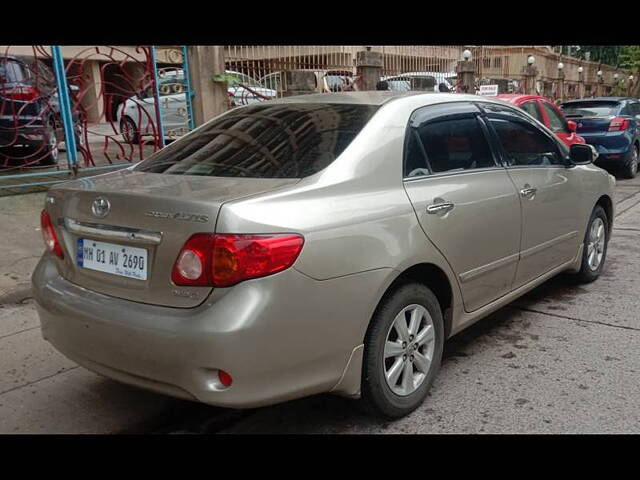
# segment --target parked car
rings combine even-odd
[[[501,94],[496,97],[519,107],[533,117],[552,131],[569,147],[574,144],[582,144],[586,143],[583,137],[576,133],[577,126],[574,121],[566,119],[562,111],[548,99],[542,96],[536,95],[506,94]]]
[[[31,56],[13,55],[1,55],[0,60],[0,148],[4,150],[15,151],[17,159],[23,158],[26,163],[38,163],[42,165],[56,165],[59,159],[59,142],[65,138],[60,113],[55,76],[44,62]],[[76,112],[73,117],[76,134],[76,143],[81,143],[84,137],[84,125]],[[16,153],[25,147],[30,148],[32,152],[25,154]],[[78,87],[70,85],[70,90],[77,91]]]
[[[339,92],[349,90],[353,87],[354,79],[352,72],[339,70],[313,70],[316,77],[316,91],[320,93]],[[280,91],[283,81],[282,76],[282,72],[275,72],[264,76],[260,79],[260,83],[266,88],[276,91]]]
[[[189,132],[189,122],[185,91],[185,77],[182,69],[171,69],[160,75],[158,89],[160,101],[164,136],[169,140],[175,139]],[[117,108],[117,120],[124,139],[127,143],[138,143],[143,136],[156,136],[157,120],[155,108],[155,97],[152,85],[138,95],[130,97]],[[276,91],[265,88],[258,82],[250,76],[234,71],[226,71],[227,74],[237,77],[238,83],[229,85],[227,89],[232,105],[237,106],[259,102],[276,97]]]
[[[49,190],[40,221],[47,248],[33,275],[33,290],[44,338],[76,363],[116,380],[170,395],[227,407],[257,407],[324,392],[359,398],[375,412],[391,418],[405,415],[423,402],[440,366],[444,340],[559,273],[574,272],[578,281],[593,282],[602,272],[613,221],[613,177],[593,165],[594,147],[576,144],[569,149],[552,132],[512,105],[485,96],[446,94],[404,94],[376,91],[300,96],[245,106],[224,113],[147,159],[127,169],[59,184]]]
[[[381,80],[387,82],[390,90],[398,92],[405,92],[413,90],[430,91],[439,92],[441,83],[451,92],[455,91],[455,87],[457,75],[455,72],[409,72],[398,75],[381,77]]]
[[[597,98],[586,98],[564,102],[561,107],[567,118],[577,122],[577,131],[587,142],[595,147],[599,154],[597,164],[602,167],[614,171],[619,171],[625,178],[634,178],[638,171],[638,167],[640,147],[640,102],[636,98],[616,97],[601,97]]]

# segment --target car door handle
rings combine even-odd
[[[453,209],[455,205],[453,203],[449,202],[440,202],[442,203],[437,203],[427,206],[427,213],[430,214],[446,213]]]
[[[537,191],[537,188],[528,186],[529,185],[525,185],[525,186],[526,187],[521,190],[520,191],[520,195],[524,198],[526,198],[533,199]]]

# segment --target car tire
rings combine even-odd
[[[605,263],[609,237],[609,225],[606,213],[602,207],[598,205],[593,209],[584,237],[581,267],[579,271],[576,275],[576,280],[580,283],[590,283],[597,279],[600,275],[603,269]],[[602,226],[602,238],[597,233]]]
[[[639,149],[640,151],[638,144],[634,144],[632,148],[632,154],[631,158],[628,163],[623,169],[622,173],[624,178],[629,179],[633,179],[637,175],[638,169],[638,163],[640,154]]]
[[[59,160],[59,148],[55,125],[52,119],[46,125],[44,130],[43,137],[44,148],[45,152],[43,157],[39,161],[40,165],[48,165],[50,166],[57,165]]]
[[[133,119],[127,116],[123,116],[120,122],[120,130],[123,136],[124,142],[132,144],[138,144],[140,141],[140,136],[139,131]]]
[[[77,151],[81,151],[86,148],[86,126],[84,122],[78,121],[74,127],[74,132]]]
[[[444,340],[444,328],[441,308],[437,299],[430,289],[420,283],[403,283],[385,295],[374,313],[365,338],[362,378],[362,392],[361,405],[370,413],[390,419],[398,418],[406,415],[422,404],[439,370],[442,356]],[[399,322],[405,322],[406,331],[401,335],[402,326]],[[416,350],[412,348],[416,345],[415,339],[421,336]],[[421,319],[415,324],[411,320],[414,316]],[[428,364],[424,362],[430,355],[431,360]]]

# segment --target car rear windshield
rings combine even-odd
[[[566,104],[561,107],[566,117],[604,117],[616,115],[620,108],[620,102],[577,102],[575,103]]]
[[[0,84],[21,82],[25,79],[25,75],[22,69],[20,64],[16,61],[4,58],[0,58]]]
[[[377,110],[379,106],[346,104],[310,103],[292,104],[254,105],[238,108],[209,122],[200,128],[151,156],[137,166],[134,170],[156,173],[226,177],[276,178],[302,178],[318,172],[333,162],[351,142]]]

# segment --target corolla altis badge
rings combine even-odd
[[[207,215],[199,214],[195,214],[184,212],[171,213],[167,212],[155,211],[148,211],[143,215],[155,218],[164,219],[173,219],[187,221],[191,221],[203,223],[208,222],[209,218]]]
[[[106,198],[102,197],[98,197],[93,201],[91,209],[93,215],[100,218],[105,217],[109,213],[110,209],[110,203]]]

